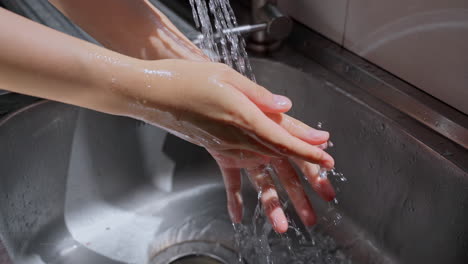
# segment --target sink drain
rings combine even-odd
[[[155,254],[150,261],[151,264],[235,264],[239,263],[238,254],[234,251],[226,247],[219,243],[202,241],[187,241],[169,247]],[[247,264],[244,260],[242,263]]]
[[[170,263],[171,264],[227,264],[220,261],[219,260],[209,256],[205,256],[194,255],[190,256],[186,256],[176,260]]]

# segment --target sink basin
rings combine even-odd
[[[237,247],[234,241],[234,230],[227,214],[225,195],[220,173],[211,157],[203,149],[185,142],[159,129],[135,120],[100,113],[54,102],[44,101],[30,106],[4,119],[0,124],[0,168],[0,237],[14,263],[49,264],[97,263],[101,264],[134,263],[238,263]],[[327,74],[310,60],[302,71],[284,64],[256,58],[253,63],[258,81],[273,91],[288,95],[295,103],[292,115],[314,126],[320,121],[331,134],[335,147],[330,150],[336,159],[337,169],[345,175],[348,181],[332,178],[338,190],[338,204],[331,205],[323,202],[306,186],[307,191],[320,217],[316,240],[334,238],[330,251],[335,255],[316,263],[349,263],[349,259],[338,256],[344,252],[357,263],[466,263],[468,259],[468,176],[466,170],[425,145],[423,141],[406,132],[392,119],[375,110],[335,81],[337,77]],[[248,184],[244,184],[246,225],[255,220],[256,195]],[[263,263],[264,259],[256,259],[255,255],[243,254],[244,263]],[[313,252],[315,245],[302,246]],[[291,219],[295,219],[294,213],[288,209]],[[291,235],[292,245],[298,241]]]

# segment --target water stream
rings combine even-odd
[[[208,5],[206,0],[190,0],[196,27],[200,29],[203,35],[203,38],[200,43],[200,47],[209,57],[212,61],[217,62],[225,63],[251,80],[255,82],[255,77],[246,50],[246,43],[243,37],[237,32],[232,32],[224,30],[233,28],[238,26],[237,20],[228,0],[209,0]],[[217,40],[214,39],[216,34]]]

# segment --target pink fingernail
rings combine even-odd
[[[286,217],[282,209],[280,208],[275,208],[271,213],[271,218],[273,219],[273,223],[272,224],[275,230],[279,233],[283,233],[287,231],[288,227],[288,223],[286,219]]]
[[[282,107],[291,105],[292,103],[289,98],[286,97],[281,95],[273,95],[273,99],[276,105],[277,105]]]
[[[310,134],[312,138],[320,138],[320,139],[324,138],[328,139],[330,135],[329,132],[325,131],[318,130],[312,129],[311,129],[309,134]]]
[[[331,169],[334,167],[334,160],[326,160],[323,162],[323,166],[326,168]]]
[[[319,148],[323,150],[327,149],[328,145],[328,142],[324,142],[326,143],[321,143],[323,144],[318,145]]]
[[[318,130],[318,135],[325,137],[329,137],[330,134],[328,133],[330,132]]]

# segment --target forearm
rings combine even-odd
[[[14,14],[0,7],[0,60],[0,88],[24,94],[55,100],[109,113],[119,114],[123,100],[112,86],[113,78],[117,76],[129,75],[131,71],[139,69],[131,66],[139,61],[58,32]],[[126,80],[130,78],[120,78]]]
[[[146,0],[48,0],[53,4],[63,13],[106,47],[113,50],[132,57],[150,60],[165,59],[173,58],[199,60],[204,59],[202,52],[194,45],[158,10],[150,3]]]

